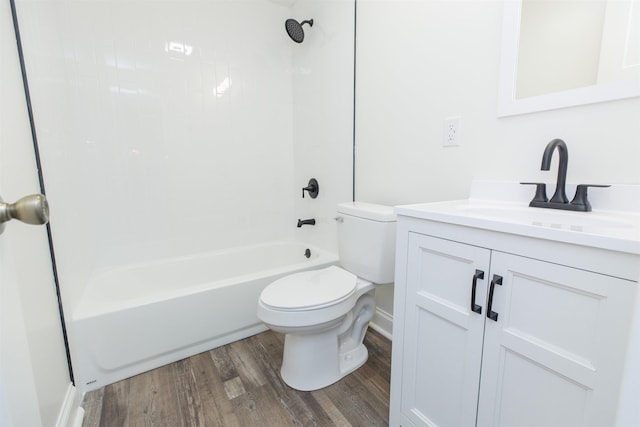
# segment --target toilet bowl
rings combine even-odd
[[[308,391],[322,388],[333,383],[359,367],[367,360],[368,354],[366,347],[362,343],[367,326],[375,311],[375,301],[373,297],[374,285],[336,266],[323,269],[294,274],[274,282],[265,289],[258,303],[258,317],[272,330],[285,334],[285,340],[281,376],[285,383],[298,390]]]
[[[395,234],[395,216],[391,207],[355,202],[338,205],[338,233],[341,267],[336,266],[293,274],[277,280],[266,287],[259,298],[257,315],[272,330],[285,334],[285,338],[281,376],[284,382],[293,388],[304,391],[316,390],[332,384],[363,365],[367,360],[368,352],[363,342],[368,325],[375,312],[374,292],[376,284],[389,283],[393,278]]]

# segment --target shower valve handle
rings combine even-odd
[[[306,197],[305,196],[305,191],[307,191],[308,192],[310,197],[315,199],[318,195],[319,191],[319,186],[318,182],[315,178],[311,178],[308,183],[308,186],[302,188],[302,198]]]

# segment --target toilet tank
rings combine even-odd
[[[347,202],[338,205],[338,241],[340,262],[343,268],[360,277],[377,284],[391,283],[394,279],[395,249],[396,217],[392,207],[360,202]]]

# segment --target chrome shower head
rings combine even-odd
[[[297,43],[301,43],[304,39],[304,32],[302,26],[307,23],[311,28],[313,25],[313,19],[303,21],[300,23],[294,19],[287,19],[285,22],[285,28],[288,34],[293,41]]]

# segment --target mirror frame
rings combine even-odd
[[[518,99],[515,97],[516,89],[516,78],[522,3],[521,0],[505,0],[504,7],[500,73],[498,96],[498,117],[503,117],[601,102],[636,97],[640,96],[640,79],[634,79],[601,84],[542,95]]]

